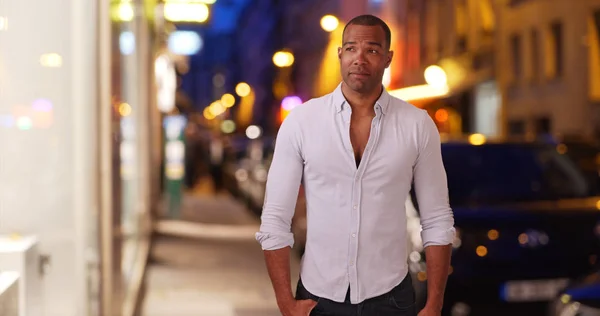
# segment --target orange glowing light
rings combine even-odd
[[[449,114],[447,110],[445,109],[438,109],[435,113],[435,118],[438,122],[442,122],[442,123],[447,121],[449,117]]]

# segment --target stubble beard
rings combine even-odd
[[[368,93],[375,89],[378,85],[373,82],[372,81],[372,80],[361,81],[357,80],[352,80],[348,74],[348,76],[346,82],[349,87],[354,91],[358,92],[359,93]]]

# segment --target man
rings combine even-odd
[[[428,299],[420,316],[440,315],[449,267],[452,241],[454,237],[454,218],[448,203],[447,181],[442,161],[439,134],[428,113],[389,95],[381,85],[384,70],[391,64],[393,53],[390,49],[390,28],[376,16],[364,15],[350,20],[344,30],[342,47],[338,49],[343,81],[333,93],[307,102],[290,113],[280,128],[268,177],[261,227],[256,237],[262,246],[280,310],[284,316],[331,315],[381,315],[416,315],[414,293],[407,265],[405,202],[413,181],[419,205],[427,263]],[[299,187],[303,181],[307,203],[307,239],[295,299],[292,294],[289,263],[290,249],[294,241],[290,229]]]

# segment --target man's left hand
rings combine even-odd
[[[418,316],[441,316],[441,311],[433,308],[430,308],[426,306],[418,313]]]

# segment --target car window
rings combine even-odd
[[[444,145],[442,151],[443,159],[447,174],[451,205],[457,205],[525,201],[582,197],[598,194],[598,170],[585,170],[570,155],[557,151],[556,146],[532,144],[489,144],[482,146],[473,146],[465,144]]]

